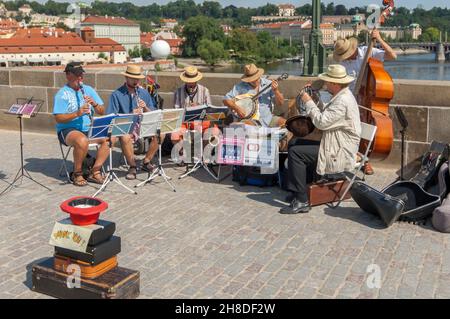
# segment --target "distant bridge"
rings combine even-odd
[[[440,48],[441,43],[427,42],[392,42],[388,44],[393,48],[398,48],[404,51],[411,48],[418,48],[427,50],[431,52],[435,52],[437,57],[439,53],[443,53],[442,52],[438,52],[439,46]],[[442,43],[444,51],[445,52],[443,52],[447,60],[450,60],[450,42],[444,42]],[[325,47],[328,51],[332,51],[333,49],[333,45],[325,45]],[[381,48],[381,44],[377,44],[376,47]]]
[[[411,48],[422,48],[431,51],[436,52],[437,48],[440,44],[441,43],[425,42],[403,42],[405,43],[397,42],[393,42],[388,44],[393,48],[400,48],[401,50],[405,50]],[[445,42],[443,43],[442,43],[446,52],[450,51],[450,42]]]

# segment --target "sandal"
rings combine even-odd
[[[136,179],[137,171],[136,166],[130,166],[127,173],[125,178],[128,180],[132,180]]]
[[[147,162],[143,161],[142,163],[142,167],[141,170],[151,173],[155,168],[155,167],[152,163],[151,165],[151,161]]]
[[[73,172],[73,185],[81,187],[86,186],[88,184],[86,180],[85,180],[83,176],[83,172],[81,171],[77,172]]]
[[[92,170],[92,171],[87,180],[90,182],[98,184],[103,184],[105,179],[102,174],[100,170]]]

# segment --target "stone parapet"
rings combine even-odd
[[[395,80],[395,96],[390,105],[402,107],[409,124],[406,143],[406,162],[412,162],[420,156],[433,140],[450,142],[450,87],[450,81]],[[1,69],[0,74],[0,129],[18,129],[18,123],[14,117],[3,113],[18,98],[33,97],[44,101],[40,114],[35,118],[24,121],[24,130],[46,133],[54,133],[53,106],[53,98],[58,89],[65,84],[65,76],[61,71],[14,69]],[[124,83],[124,79],[120,72],[105,69],[87,73],[84,82],[96,88],[106,105],[113,90]],[[205,73],[201,83],[208,87],[212,96],[213,105],[222,105],[223,96],[240,80],[240,74]],[[161,86],[160,93],[164,99],[164,108],[171,108],[173,104],[173,91],[182,83],[177,73],[167,72],[158,72],[158,81]],[[287,100],[296,96],[300,88],[313,78],[291,76],[279,85],[286,99],[285,105],[274,113],[283,114],[287,109]],[[391,106],[390,113],[394,121],[394,145],[392,153],[384,163],[390,165],[399,166],[400,160],[400,126]]]

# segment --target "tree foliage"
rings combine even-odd
[[[197,50],[198,54],[202,60],[212,67],[222,60],[226,58],[226,53],[223,43],[217,41],[213,41],[206,39],[202,39],[199,44]]]
[[[211,18],[203,16],[196,16],[198,17],[193,17],[187,20],[182,33],[185,38],[184,47],[183,51],[185,56],[193,56],[197,55],[197,48],[199,44],[202,39],[207,39],[213,41],[219,41],[223,43],[225,38],[224,32],[216,19]]]

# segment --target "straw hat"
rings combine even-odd
[[[264,69],[260,68],[257,68],[255,64],[249,64],[244,66],[244,74],[241,78],[242,81],[245,82],[253,82],[259,79],[264,73]]]
[[[143,71],[141,66],[135,65],[128,65],[126,70],[125,72],[121,72],[121,74],[127,77],[137,79],[144,79],[145,77],[145,75],[143,75]]]
[[[332,64],[334,65],[329,65],[326,72],[319,75],[318,78],[323,81],[341,84],[348,84],[354,81],[354,77],[348,75],[344,66],[336,64]]]
[[[183,82],[188,83],[193,83],[197,82],[201,80],[203,76],[201,72],[199,72],[197,68],[194,66],[188,66],[186,67],[185,67],[183,72],[180,74],[180,78]]]
[[[333,57],[336,62],[340,62],[345,60],[352,56],[355,52],[357,49],[358,44],[358,40],[356,38],[352,37],[348,39],[341,39],[337,40],[335,45],[334,48]]]

